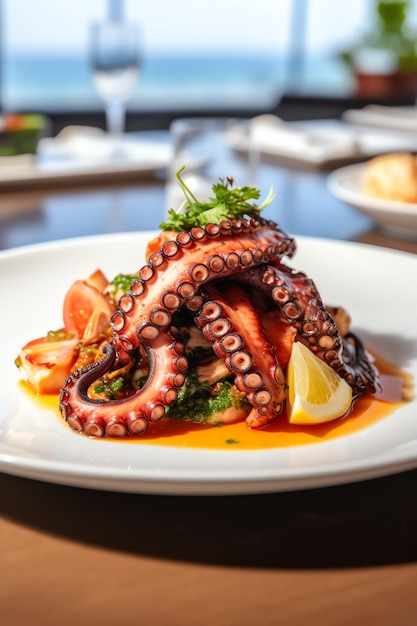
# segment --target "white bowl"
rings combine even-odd
[[[367,163],[361,163],[344,167],[334,171],[328,177],[327,182],[329,191],[337,198],[373,219],[381,229],[390,235],[402,239],[417,240],[417,204],[380,199],[367,195],[362,192],[361,180]]]

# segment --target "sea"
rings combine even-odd
[[[302,63],[290,64],[286,58],[263,55],[253,56],[222,54],[220,55],[154,56],[144,59],[139,79],[128,105],[131,110],[150,110],[159,111],[181,109],[197,109],[239,107],[246,104],[251,108],[270,108],[277,104],[285,91],[289,90],[307,93],[340,94],[350,89],[349,79],[343,67],[333,58],[309,58]],[[91,68],[87,58],[76,56],[7,55],[2,58],[0,73],[0,97],[3,110],[10,111],[96,110],[103,105],[94,89]]]

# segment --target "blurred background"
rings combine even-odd
[[[250,133],[235,140],[226,171],[232,172],[231,159],[240,167],[250,161],[254,180],[264,196],[273,185],[277,198],[265,213],[293,234],[380,242],[378,228],[395,228],[395,246],[407,239],[417,240],[417,205],[393,212],[377,211],[361,193],[361,170],[341,172],[341,166],[367,161],[376,155],[399,151],[417,152],[417,0],[174,0],[72,0],[68,3],[51,0],[0,0],[0,248],[106,232],[156,229],[177,200],[171,194],[177,150],[173,121],[189,118],[215,118],[249,120]],[[189,142],[181,162],[187,166],[187,183],[211,180],[206,160],[192,160]],[[337,173],[330,190],[327,172]]]
[[[155,0],[148,2],[136,0],[72,0],[68,3],[51,0],[0,0],[1,46],[0,105],[3,112],[39,112],[47,114],[51,121],[53,135],[70,123],[105,126],[103,104],[93,85],[89,49],[89,30],[91,22],[117,14],[140,25],[141,51],[140,77],[128,104],[127,130],[166,129],[173,118],[188,115],[207,115],[277,113],[285,119],[338,117],[343,110],[363,102],[414,103],[417,82],[417,2],[378,2],[374,0],[225,0],[198,1],[194,0]]]

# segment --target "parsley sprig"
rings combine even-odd
[[[209,223],[219,223],[225,219],[240,219],[244,217],[258,217],[261,210],[270,204],[275,196],[272,188],[263,203],[259,205],[251,201],[259,199],[260,195],[259,189],[247,186],[237,188],[233,179],[227,178],[212,186],[213,196],[207,201],[199,201],[180,176],[185,168],[183,165],[175,174],[186,199],[178,210],[170,209],[167,218],[159,227],[163,230],[172,230],[178,232],[188,230],[195,226],[203,226]]]

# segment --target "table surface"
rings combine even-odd
[[[0,474],[0,623],[4,626],[18,625],[116,624],[195,625],[310,624],[332,625],[369,624],[405,626],[417,624],[417,470],[382,478],[334,487],[264,495],[209,497],[181,497],[115,493],[62,486]],[[3,193],[0,197],[0,249],[53,240],[102,233],[157,229],[166,211],[164,178],[157,178],[131,183]],[[356,241],[417,253],[417,242],[395,240],[379,232],[369,220],[333,198],[326,189],[325,174],[288,169],[272,164],[261,164],[258,185],[265,191],[273,183],[278,197],[266,214],[292,234]]]

